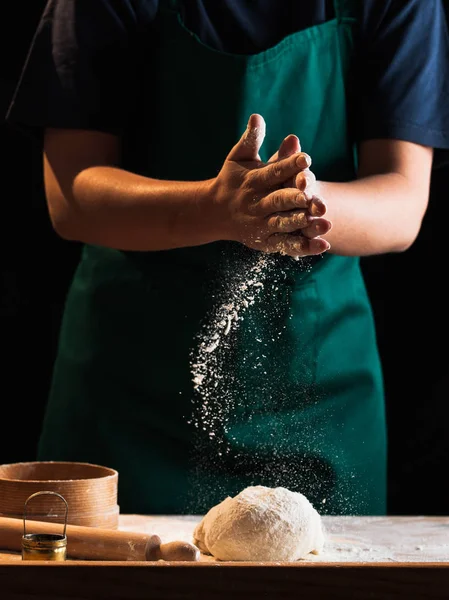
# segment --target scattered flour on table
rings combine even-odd
[[[329,516],[323,515],[321,519],[324,531],[325,539],[323,551],[319,555],[309,554],[303,561],[318,563],[377,563],[381,562],[432,563],[442,563],[449,566],[449,518],[405,517],[373,517]],[[182,540],[190,543],[194,542],[194,531],[205,515],[159,515],[153,516],[121,515],[119,529],[125,531],[153,534],[159,535],[164,543],[176,540]],[[211,562],[217,560],[213,556],[202,554],[201,561]]]
[[[196,527],[194,533],[194,542],[203,553],[209,554],[220,560],[229,561],[294,561],[304,558],[310,554],[320,554],[324,545],[324,534],[320,515],[304,495],[284,488],[270,488],[263,486],[252,486],[246,488],[234,497],[229,497],[211,509]]]

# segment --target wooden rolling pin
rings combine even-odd
[[[67,543],[67,557],[77,559],[115,561],[199,561],[200,551],[196,546],[187,542],[175,541],[163,544],[159,536],[153,535],[90,527],[71,525],[67,525],[66,531]],[[23,519],[0,517],[0,548],[11,551],[22,552]],[[60,524],[33,521],[26,519],[26,533],[45,534],[58,534],[62,535],[64,526]]]

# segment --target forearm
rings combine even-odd
[[[310,210],[318,218],[313,221],[327,231],[329,222],[322,219],[324,204],[316,202],[311,208],[293,187],[285,189],[284,185],[309,165],[310,159],[304,154],[286,156],[276,164],[263,165],[258,157],[263,138],[264,125],[259,115],[252,115],[248,122],[248,127],[226,157],[218,174],[212,179],[193,182],[154,179],[123,170],[121,164],[120,139],[116,136],[96,131],[53,129],[45,130],[44,147],[44,182],[49,213],[54,229],[65,239],[124,250],[139,251],[156,251],[203,245],[216,241],[227,240],[241,243],[261,251],[273,251],[278,248],[282,237],[284,253],[294,256],[324,252],[328,246],[313,228],[308,239],[288,238],[286,231],[295,231],[297,227],[305,227],[309,222],[300,215]],[[278,211],[287,213],[283,219],[278,218]],[[254,203],[256,196],[261,201]]]
[[[207,197],[207,182],[184,182],[155,180],[131,173],[118,168],[106,166],[95,166],[81,171],[73,180],[70,190],[61,195],[66,206],[66,211],[58,210],[59,220],[64,222],[54,223],[56,228],[64,237],[78,241],[124,250],[141,251],[153,251],[200,245],[211,242],[216,239],[210,215],[210,203]]]
[[[404,176],[398,173],[387,173],[365,177],[348,183],[317,182],[317,193],[323,197],[328,207],[326,217],[332,221],[333,227],[325,237],[331,245],[331,252],[335,254],[360,256],[404,251],[413,243],[419,231],[427,202],[422,200],[426,192],[415,188]]]

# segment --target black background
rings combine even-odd
[[[430,204],[420,235],[413,247],[404,254],[365,258],[363,266],[375,313],[385,377],[389,438],[389,514],[449,515],[449,355],[447,347],[448,307],[446,251],[446,205],[449,200],[449,166],[433,174]],[[0,337],[2,350],[0,388],[0,463],[33,460],[47,395],[65,294],[79,255],[79,245],[60,240],[50,227],[43,190],[40,148],[30,140],[11,130],[2,121],[0,132],[1,170]],[[0,113],[5,114],[45,0],[4,4],[0,28]]]

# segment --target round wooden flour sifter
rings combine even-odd
[[[22,519],[25,503],[32,494],[43,490],[58,493],[64,498],[69,507],[67,523],[72,525],[110,529],[118,529],[119,507],[117,503],[118,489],[118,472],[113,469],[98,465],[74,462],[25,462],[0,465],[0,517]],[[30,510],[29,518],[36,521],[47,521],[63,524],[66,518],[65,511],[55,504],[54,497],[47,495],[42,495],[33,499],[32,511]]]
[[[112,469],[87,463],[53,462],[36,462],[0,465],[0,548],[11,551],[22,551],[22,557],[26,560],[65,560],[67,556],[74,559],[125,561],[199,561],[200,550],[192,544],[182,541],[162,542],[158,535],[118,531],[119,508],[117,504],[117,489],[118,473]],[[55,504],[55,494],[63,501],[64,511],[60,510]],[[33,499],[33,511],[28,511],[28,502]],[[65,526],[61,535],[61,522]]]

